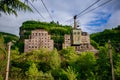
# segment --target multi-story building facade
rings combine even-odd
[[[89,36],[87,32],[82,32],[81,30],[79,31],[77,30],[77,31],[73,31],[77,33],[72,33],[73,35],[75,35],[74,37],[70,35],[67,35],[66,34],[64,35],[64,43],[63,43],[63,48],[66,48],[71,46],[74,46],[74,47],[76,51],[79,51],[79,52],[84,52],[84,51],[93,50],[93,47],[90,45],[90,39]],[[78,36],[76,36],[76,35],[81,35],[78,37]],[[79,32],[79,34],[77,34]],[[76,38],[78,38],[77,40]],[[76,44],[76,43],[78,43]],[[81,32],[80,31],[81,31]],[[77,42],[76,42],[77,41]]]
[[[37,50],[41,48],[46,48],[50,50],[53,50],[54,46],[54,42],[51,38],[51,37],[48,33],[48,32],[42,29],[36,29],[38,30],[33,30],[31,31],[31,35],[29,35],[29,39],[25,39],[24,42],[24,52],[28,52],[33,50]]]
[[[67,47],[71,46],[71,44],[70,35],[65,34],[64,37],[64,43],[62,45],[63,48],[67,48]]]

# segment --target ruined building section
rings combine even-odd
[[[70,45],[71,47],[71,44],[70,35],[65,34],[64,37],[64,43],[62,45],[63,49],[68,48]]]
[[[71,46],[73,46],[74,47],[76,51],[81,52],[88,51],[92,51],[94,49],[91,45],[90,42],[90,38],[88,33],[86,32],[81,32],[81,34],[78,34],[81,36],[78,38],[79,37],[75,38],[72,39],[76,39],[77,43],[76,41],[76,45],[74,42],[74,45],[73,45],[71,37],[73,36],[67,35],[65,33],[64,38],[63,49],[67,48]],[[77,34],[76,32],[75,35]]]
[[[41,48],[46,48],[50,50],[53,50],[54,46],[54,42],[51,38],[51,37],[48,33],[48,32],[42,29],[36,29],[38,30],[33,30],[31,31],[31,35],[29,35],[29,39],[24,39],[24,52],[28,52],[33,50],[37,50]]]
[[[71,45],[74,46],[79,46],[81,42],[81,29],[73,29],[71,32],[71,37],[70,35],[71,39]]]
[[[81,29],[77,29],[76,16],[74,16],[74,27],[71,31],[71,35],[64,35],[64,39],[63,48],[68,48],[66,47],[72,46],[76,49],[75,50],[79,52],[90,51],[94,50],[94,49],[90,44],[90,38],[88,33],[86,32],[82,32],[82,30]]]
[[[89,51],[93,50],[93,48],[90,43],[90,38],[88,33],[86,32],[82,32],[81,35],[80,41],[80,45],[79,46],[75,46],[75,50],[79,52]]]

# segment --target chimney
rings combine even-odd
[[[76,21],[77,15],[75,15],[74,18],[74,29],[77,29],[77,22]]]

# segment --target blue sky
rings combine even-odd
[[[120,25],[120,0],[113,0],[104,6],[100,7],[95,10],[88,13],[84,15],[84,13],[79,16],[81,17],[78,17],[77,21],[80,26],[80,28],[84,31],[88,32],[89,33],[93,33],[103,31],[105,29],[109,29],[117,26]],[[72,19],[74,15],[78,14],[83,10],[89,6],[97,0],[43,0],[47,7],[49,11],[55,22],[59,21],[60,24],[67,25],[72,25],[73,27],[73,19]],[[45,21],[33,8],[33,12],[21,12],[23,11],[18,12],[18,16],[17,17],[14,15],[7,15],[3,13],[2,14],[0,18],[0,31],[5,32],[12,33],[18,35],[19,35],[19,28],[22,24],[24,21],[29,20],[33,20],[49,22],[51,21],[51,17],[50,19],[49,15],[41,2],[41,0],[36,0],[33,2],[32,3],[42,15],[45,19]],[[98,6],[108,0],[100,0],[97,4],[90,8],[88,11]],[[86,10],[85,14],[87,12]]]
[[[88,22],[87,26],[92,26],[90,27],[94,26],[99,27],[103,25],[107,24],[107,23],[109,20],[112,14],[110,13],[99,12],[95,13],[98,15],[93,18],[96,20],[93,20],[89,22]]]

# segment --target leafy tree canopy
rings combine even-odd
[[[28,11],[32,11],[32,9],[30,7],[20,0],[0,0],[0,15],[1,13],[2,12],[8,14],[15,14],[17,17],[17,11],[21,11],[21,10],[25,11],[30,10]]]

